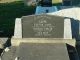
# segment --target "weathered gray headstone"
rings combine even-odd
[[[64,18],[62,17],[56,16],[52,15],[54,16],[50,15],[34,15],[30,16],[23,16],[22,19],[22,37],[25,38],[64,38]]]
[[[55,44],[57,43],[53,44],[41,44],[27,43],[21,43],[19,47],[18,55],[17,56],[19,60],[69,60],[68,52],[67,51],[66,44]]]

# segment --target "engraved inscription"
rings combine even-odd
[[[33,24],[33,29],[35,33],[35,36],[51,36],[51,31],[56,27],[51,24],[52,23],[47,22],[47,20],[40,19],[39,21]]]
[[[64,38],[64,17],[57,16],[53,15],[48,15],[44,14],[46,15],[40,14],[42,15],[38,15],[24,16],[22,18],[22,37],[25,38]]]

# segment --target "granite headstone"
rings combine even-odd
[[[59,16],[45,15],[33,15],[29,16],[23,16],[22,19],[22,37],[25,38],[63,38],[64,36],[64,18]]]

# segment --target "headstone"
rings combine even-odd
[[[55,44],[57,43],[53,44],[39,44],[35,43],[37,44],[29,43],[21,43],[19,47],[18,55],[16,56],[20,59],[18,60],[27,60],[25,59],[30,60],[70,60],[69,57],[66,46],[66,44]]]
[[[33,15],[31,16],[23,16],[22,19],[22,37],[25,38],[64,38],[64,18],[63,17],[48,15]]]

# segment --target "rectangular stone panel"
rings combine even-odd
[[[46,44],[48,43],[43,44],[31,43],[21,43],[19,47],[18,55],[16,56],[20,59],[18,60],[69,60],[69,57],[67,49],[66,44],[55,44],[57,43],[53,44]]]
[[[64,18],[63,17],[48,15],[34,15],[30,16],[23,16],[22,19],[22,37],[25,38],[63,38],[64,36]]]

